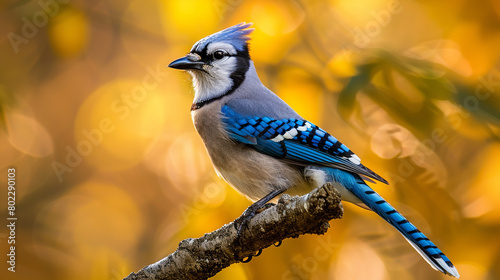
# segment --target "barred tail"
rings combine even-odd
[[[445,274],[459,278],[459,273],[450,260],[445,256],[443,252],[412,224],[392,206],[387,202],[378,194],[369,187],[359,176],[351,174],[355,182],[353,185],[353,180],[346,180],[350,183],[342,184],[372,210],[378,214],[398,230],[420,255],[435,269]],[[341,175],[345,181],[346,174]],[[336,174],[336,179],[339,174]]]

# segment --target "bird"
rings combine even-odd
[[[208,36],[195,43],[188,54],[170,63],[168,67],[186,71],[191,75],[194,89],[194,98],[191,108],[192,121],[205,146],[217,174],[237,191],[254,202],[244,213],[249,220],[268,203],[282,194],[304,194],[329,182],[334,183],[343,200],[373,211],[398,230],[417,252],[436,270],[459,279],[459,273],[447,256],[410,222],[366,183],[376,181],[388,184],[386,180],[362,164],[360,158],[352,151],[333,136],[318,126],[304,119],[277,95],[263,85],[259,78],[249,50],[250,35],[254,30],[251,23],[243,22]]]

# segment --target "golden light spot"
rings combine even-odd
[[[302,22],[305,16],[301,8],[294,5],[284,5],[280,2],[268,1],[266,2],[256,2],[251,9],[251,17],[256,29],[253,33],[251,42],[252,58],[255,62],[264,61],[267,63],[277,63],[283,58],[287,51],[297,39],[295,32],[291,32],[297,29]]]
[[[260,1],[255,4],[252,9],[252,19],[257,27],[270,36],[274,36],[289,33],[295,30],[302,22],[304,20],[305,14],[301,7],[292,2],[288,2],[285,5],[284,1]]]
[[[454,28],[453,32],[449,36],[450,39],[457,42],[464,57],[470,65],[472,78],[486,75],[494,66],[499,57],[498,46],[500,43],[500,37],[497,31],[489,34],[482,31],[483,27],[480,23],[471,21],[464,21],[459,23]],[[481,48],[481,52],[476,51]]]
[[[88,39],[88,24],[86,15],[80,10],[75,7],[61,7],[61,11],[53,18],[49,25],[48,31],[50,42],[56,54],[62,57],[71,57],[81,53],[84,48],[86,47]]]
[[[327,70],[331,71],[335,76],[345,77],[349,77],[355,75],[357,71],[354,65],[349,53],[345,50],[342,50],[339,52],[330,59],[327,64]]]
[[[308,120],[314,123],[318,123],[322,113],[321,107],[318,107],[318,104],[322,104],[323,96],[322,88],[315,82],[309,74],[301,69],[295,68],[287,68],[282,71],[279,74],[278,82],[275,83],[277,87],[275,92],[288,104],[301,115]]]
[[[72,188],[62,197],[47,205],[36,218],[36,230],[33,231],[37,252],[46,256],[65,257],[68,271],[78,271],[76,279],[111,279],[114,273],[122,277],[124,273],[130,273],[130,268],[125,257],[135,251],[143,227],[142,216],[133,198],[120,188],[111,184],[94,181],[89,181]],[[50,249],[46,244],[50,244],[55,249]],[[51,258],[45,260],[50,262]]]
[[[376,11],[379,11],[387,8],[388,1],[384,0],[379,0],[373,1],[369,0],[355,1],[343,0],[335,1],[335,8],[339,10],[342,15],[345,15],[344,19],[355,25],[361,26],[365,24],[371,20],[374,20],[373,15]]]
[[[222,12],[219,1],[205,0],[175,1],[177,0],[159,0],[160,9],[159,11],[163,23],[163,27],[166,32],[167,37],[174,37],[183,36],[194,42],[214,32],[217,28],[217,24],[220,18],[219,17]]]
[[[100,169],[107,170],[114,170],[126,168],[136,164],[142,160],[144,154],[151,142],[163,131],[166,117],[163,106],[167,101],[164,95],[155,89],[150,90],[144,81],[122,80],[116,80],[100,87],[83,103],[77,115],[75,126],[75,133],[76,145],[74,149],[78,154]]]
[[[500,145],[494,144],[486,148],[481,157],[481,166],[482,166],[473,183],[474,187],[469,190],[466,194],[465,200],[467,204],[464,205],[465,214],[470,217],[480,217],[482,223],[497,224],[500,220],[500,208],[496,207],[500,198],[500,188],[497,187],[500,183],[500,175],[498,172],[500,165],[498,158],[500,155]]]

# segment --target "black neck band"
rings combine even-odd
[[[193,103],[190,110],[193,111],[199,109],[204,106],[212,102],[220,99],[225,96],[229,95],[230,93],[234,91],[235,90],[233,90],[229,92],[220,96],[218,96],[214,98],[207,100],[201,102]]]
[[[250,66],[250,58],[248,54],[248,49],[246,46],[245,49],[234,56],[237,61],[237,65],[238,65],[236,69],[230,76],[233,82],[232,86],[226,93],[216,97],[210,99],[195,103],[193,103],[191,107],[191,111],[199,109],[208,104],[212,102],[220,99],[234,92],[243,82],[245,78],[246,73]]]

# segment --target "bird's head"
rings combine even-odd
[[[249,35],[254,29],[249,28],[252,24],[241,23],[206,37],[194,44],[190,52],[185,56],[170,63],[169,67],[177,69],[186,70],[192,75],[195,92],[195,98],[194,103],[201,103],[206,102],[215,98],[219,98],[235,90],[243,81],[250,65],[250,59],[248,45]]]

